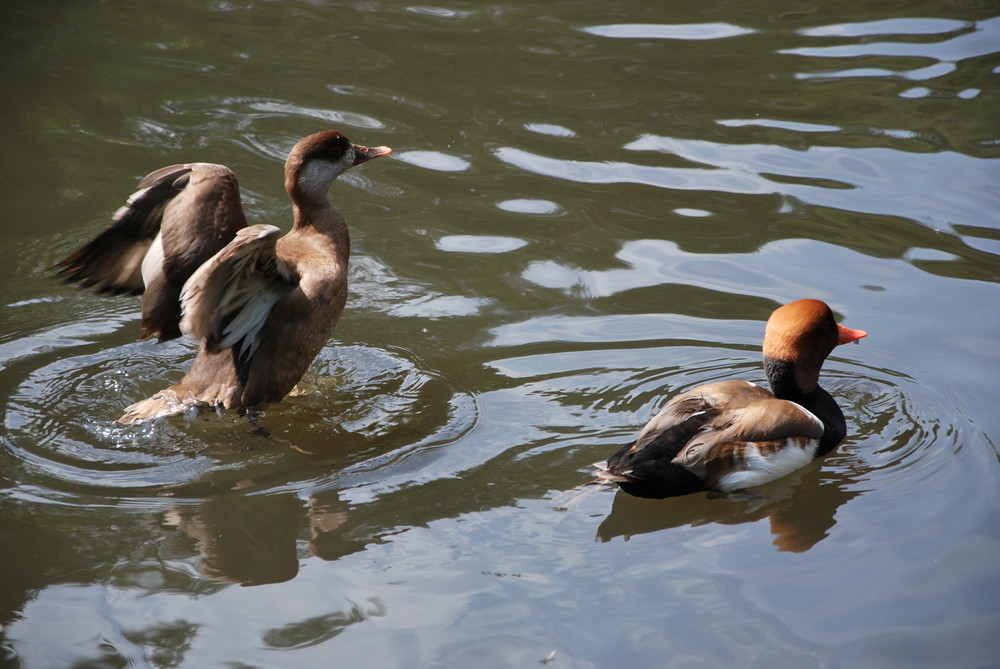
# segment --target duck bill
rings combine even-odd
[[[387,146],[382,146],[368,147],[360,145],[353,145],[355,155],[355,159],[351,166],[356,166],[363,163],[378,157],[386,155],[392,152],[391,148]]]
[[[838,345],[846,344],[851,342],[855,342],[867,336],[868,332],[861,330],[855,330],[838,324]]]

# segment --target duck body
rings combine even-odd
[[[337,325],[346,303],[349,243],[345,224],[340,224],[344,236],[334,245],[327,236],[310,229],[296,229],[282,238],[277,227],[261,225],[251,226],[240,232],[225,253],[218,254],[186,283],[183,297],[186,313],[179,327],[201,341],[199,353],[183,380],[128,408],[120,422],[137,423],[153,417],[186,411],[193,406],[250,407],[279,401],[293,389]],[[285,260],[287,276],[270,279],[267,284],[256,287],[252,299],[243,305],[227,293],[234,290],[223,282],[241,253],[253,253],[257,253]],[[248,276],[268,271],[266,267],[253,267]],[[265,314],[254,314],[253,310],[267,309]],[[235,322],[236,327],[226,334],[226,329]],[[260,258],[246,261],[260,264]]]
[[[625,492],[641,497],[663,498],[708,490],[729,492],[757,486],[782,478],[832,450],[846,435],[846,419],[836,402],[817,382],[823,362],[835,346],[865,337],[867,333],[837,325],[828,306],[817,300],[799,300],[776,310],[768,322],[764,348],[764,368],[774,393],[747,381],[729,380],[703,385],[676,396],[643,428],[636,440],[597,466],[599,479],[616,482]]]
[[[127,408],[120,421],[129,424],[186,411],[193,407],[251,407],[280,400],[295,386],[337,325],[346,302],[350,239],[345,219],[328,201],[327,190],[338,175],[351,167],[391,152],[389,147],[366,147],[353,144],[336,130],[309,135],[294,147],[285,164],[285,185],[293,204],[293,229],[282,237],[278,228],[268,225],[247,225],[237,195],[235,200],[224,179],[200,191],[196,206],[165,205],[160,209],[160,227],[144,251],[136,246],[118,256],[131,268],[140,254],[145,290],[167,282],[177,307],[158,329],[148,324],[144,295],[143,332],[183,332],[199,340],[199,353],[187,374],[177,383]],[[70,280],[83,280],[86,285],[98,283],[98,278],[123,276],[125,269],[114,270],[113,252],[96,253],[98,239],[60,263]],[[141,219],[152,229],[154,215],[121,217],[103,235],[108,235],[126,219]],[[168,220],[179,230],[172,236],[187,240],[187,246],[172,243],[167,227]],[[131,228],[112,234],[127,238]],[[108,285],[114,290],[115,282],[102,279]],[[149,177],[175,168],[163,168]]]

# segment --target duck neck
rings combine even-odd
[[[286,181],[287,190],[293,206],[293,227],[297,229],[313,227],[325,231],[331,231],[337,228],[338,224],[343,225],[343,220],[339,213],[330,203],[328,196],[329,183],[316,184],[307,179]]]
[[[314,227],[320,227],[334,216],[335,211],[328,201],[322,203],[309,201],[311,202],[294,202],[293,207],[293,225],[295,228]]]
[[[765,356],[764,361],[765,372],[773,393],[778,398],[801,403],[801,399],[808,394],[801,389],[798,381],[796,365],[794,361],[779,359]]]
[[[846,421],[842,411],[830,394],[818,385],[818,374],[809,374],[809,378],[814,379],[811,390],[802,390],[801,380],[805,374],[805,370],[799,369],[794,361],[777,359],[765,356],[764,362],[765,372],[775,397],[795,402],[812,413],[821,420],[824,426],[824,433],[820,440],[818,455],[825,454],[838,444],[846,434]]]
[[[313,189],[307,188],[300,184],[295,184],[288,192],[293,205],[294,215],[294,220],[296,227],[310,225],[313,221],[325,218],[333,208],[329,200],[326,190],[318,188]]]
[[[323,220],[326,212],[332,209],[328,196],[328,192],[337,175],[332,171],[330,164],[320,161],[313,161],[303,164],[290,158],[285,172],[285,187],[294,208],[296,225],[310,225],[313,220]]]

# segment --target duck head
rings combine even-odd
[[[774,311],[768,321],[765,332],[763,351],[768,379],[776,396],[788,398],[812,392],[817,388],[820,370],[825,360],[836,346],[858,340],[867,336],[865,331],[851,329],[837,323],[830,308],[824,302],[813,299],[802,299],[785,305]]]
[[[368,147],[354,144],[338,131],[330,130],[313,134],[299,141],[288,155],[285,167],[285,189],[297,207],[323,207],[329,205],[327,193],[333,181],[347,169],[375,158],[389,154],[392,150],[387,146]]]

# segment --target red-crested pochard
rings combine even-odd
[[[329,203],[327,192],[336,177],[351,167],[391,152],[391,148],[356,146],[337,131],[323,131],[304,138],[291,151],[285,163],[285,188],[291,198],[294,218],[291,232],[279,238],[280,229],[269,225],[247,226],[235,174],[225,166],[202,163],[177,165],[156,170],[140,182],[139,189],[115,215],[110,226],[93,241],[56,265],[60,277],[108,292],[143,293],[141,337],[166,341],[186,332],[200,340],[200,350],[189,372],[176,384],[128,408],[119,421],[128,424],[183,412],[192,407],[249,407],[281,400],[298,382],[335,327],[345,306],[350,242],[345,218]]]
[[[625,492],[641,497],[659,498],[683,495],[705,490],[731,492],[772,482],[802,467],[833,449],[846,435],[846,419],[834,399],[818,383],[822,363],[837,345],[859,340],[868,333],[839,325],[825,302],[804,298],[776,309],[767,322],[763,346],[764,369],[774,395],[753,383],[730,379],[701,386],[673,397],[639,434],[635,442],[623,448],[605,462],[597,463],[599,479],[617,482]]]

